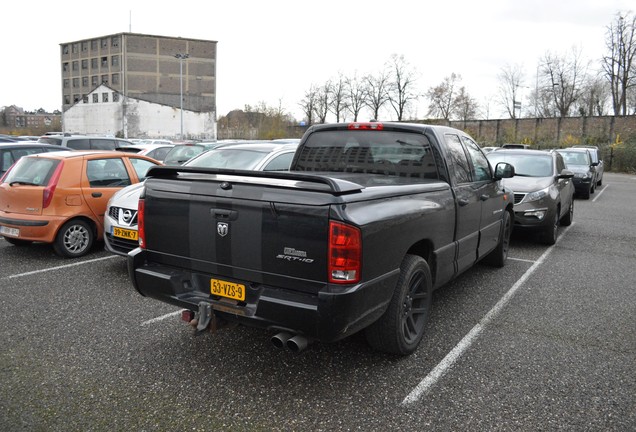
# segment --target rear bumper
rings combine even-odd
[[[259,328],[288,331],[325,342],[337,341],[358,331],[372,323],[382,315],[391,299],[399,274],[399,269],[374,280],[345,288],[327,284],[317,293],[297,291],[240,280],[231,280],[246,285],[246,302],[218,298],[210,294],[210,279],[216,276],[147,262],[146,251],[138,248],[128,254],[128,272],[135,288],[140,294],[196,312],[200,302],[208,302],[216,314],[228,321]]]
[[[66,222],[66,218],[50,216],[8,215],[6,212],[0,212],[0,225],[19,230],[19,235],[14,237],[21,240],[52,243],[59,228]]]

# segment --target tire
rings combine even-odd
[[[545,245],[554,245],[558,237],[559,216],[560,210],[560,206],[554,215],[551,226],[546,227],[543,232],[543,237]]]
[[[429,317],[432,295],[432,279],[430,269],[426,261],[422,257],[413,255],[406,255],[400,266],[401,272],[390,303],[384,314],[374,323],[365,330],[365,335],[370,346],[377,350],[399,355],[409,355],[416,350],[425,332],[425,328]]]
[[[59,231],[53,244],[53,248],[58,255],[68,258],[73,258],[82,256],[88,253],[92,247],[95,236],[92,228],[90,224],[80,219],[74,219],[65,223]]]
[[[586,199],[590,199],[591,192],[591,188],[587,190],[583,193],[583,198]]]
[[[26,246],[32,243],[32,241],[19,239],[11,237],[4,237],[5,240],[12,245],[20,247],[21,246]]]
[[[573,198],[572,196],[570,205],[568,211],[560,220],[560,225],[563,226],[569,226],[572,224],[574,212],[574,196]]]
[[[513,226],[511,212],[506,210],[503,218],[499,241],[495,249],[488,254],[483,260],[485,264],[500,268],[504,266],[507,258]]]

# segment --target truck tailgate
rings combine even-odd
[[[226,182],[209,178],[203,182],[200,177],[195,180],[167,181],[158,178],[146,182],[145,207],[145,229],[147,240],[146,249],[152,256],[153,261],[222,277],[241,279],[293,289],[301,285],[306,289],[315,284],[297,284],[293,280],[300,279],[325,284],[326,276],[330,200],[334,197],[329,194],[301,191],[303,204],[295,203],[293,190],[277,187],[272,188],[246,183],[233,183],[229,189]]]

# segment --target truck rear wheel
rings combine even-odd
[[[387,309],[380,319],[367,328],[365,332],[368,343],[375,349],[393,354],[406,355],[413,353],[416,349],[425,332],[425,327],[429,317],[432,295],[432,279],[430,269],[426,261],[421,257],[413,255],[406,255],[400,266],[401,272],[391,301]]]

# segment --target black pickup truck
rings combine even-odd
[[[207,169],[187,167],[152,167],[139,202],[139,247],[129,253],[127,270],[138,293],[183,308],[182,317],[200,331],[227,323],[260,327],[273,332],[272,343],[299,352],[311,341],[334,342],[363,329],[372,348],[405,356],[415,350],[424,334],[433,291],[481,260],[503,267],[507,254],[513,219],[511,192],[504,190],[499,179],[514,176],[514,167],[501,162],[493,169],[475,142],[462,131],[446,127],[417,124],[371,122],[311,126],[304,135],[288,171],[270,172]]]

